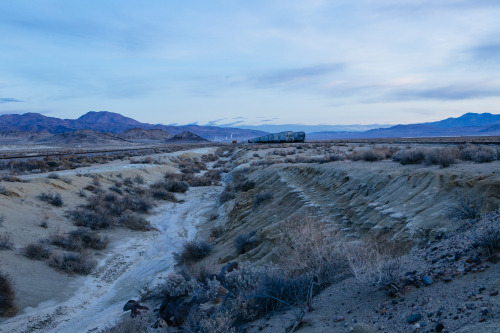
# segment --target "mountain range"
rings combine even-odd
[[[264,131],[225,127],[188,125],[184,126],[170,126],[158,124],[153,124],[143,123],[116,113],[104,111],[91,111],[76,119],[63,119],[52,117],[48,117],[37,113],[15,114],[6,114],[0,116],[0,132],[27,132],[38,133],[43,132],[53,134],[62,134],[72,132],[79,130],[91,130],[97,132],[105,132],[114,134],[123,133],[129,130],[135,129],[152,130],[162,130],[168,132],[171,136],[188,131],[208,140],[215,141],[224,141],[237,140],[239,141],[266,134]],[[127,133],[130,134],[140,134],[137,130],[136,133]]]
[[[405,125],[397,125],[387,128],[372,129],[362,132],[350,132],[346,131],[342,132],[328,131],[308,133],[306,139],[313,140],[344,139],[387,138],[412,137],[441,137],[464,136],[496,136],[500,135],[500,115],[488,113],[468,113],[456,118],[448,118],[440,121]]]
[[[76,119],[62,119],[50,117],[35,113],[17,114],[6,114],[0,116],[0,137],[9,138],[14,142],[19,138],[29,138],[33,142],[49,142],[54,140],[69,143],[73,142],[86,141],[98,143],[102,141],[164,142],[176,135],[180,134],[175,140],[185,140],[187,135],[183,132],[190,132],[204,139],[215,141],[227,141],[236,140],[241,141],[266,134],[267,132],[255,129],[192,125],[176,126],[143,123],[116,113],[104,111],[91,111]],[[265,129],[280,131],[289,130],[302,130],[306,132],[308,140],[409,137],[439,137],[462,136],[495,136],[500,135],[500,115],[488,113],[468,113],[456,118],[448,118],[440,121],[405,125],[397,125],[385,128],[374,128],[359,132],[360,126],[350,131],[332,131],[308,132],[318,127],[313,126],[287,125],[275,125],[275,129],[271,127]],[[328,125],[332,128],[347,128],[342,126]]]

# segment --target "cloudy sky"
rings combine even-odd
[[[470,112],[500,113],[500,1],[496,0],[251,0],[141,0],[1,0],[0,5],[0,114],[34,112],[62,118],[76,118],[90,110],[105,110],[120,113],[144,122],[170,124],[213,124],[222,125],[303,123],[308,124],[388,124],[433,121]]]

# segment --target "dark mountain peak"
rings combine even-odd
[[[445,128],[465,127],[469,127],[474,126],[474,127],[481,126],[492,125],[491,124],[500,122],[500,115],[488,113],[466,113],[459,117],[455,118],[451,117],[440,121],[427,123],[426,124],[434,127]]]
[[[165,141],[170,142],[196,142],[209,141],[191,132],[187,131],[183,131],[182,133],[177,134],[171,138]]]
[[[132,139],[136,139],[165,140],[171,138],[173,134],[171,134],[165,130],[157,128],[153,129],[149,129],[139,128],[138,127],[127,130],[120,134],[121,138]]]
[[[78,118],[79,121],[87,123],[112,123],[116,124],[135,125],[141,125],[141,123],[131,118],[126,117],[120,114],[107,111],[91,111]]]

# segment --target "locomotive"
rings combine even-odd
[[[248,140],[248,143],[276,143],[297,142],[304,142],[305,138],[305,132],[300,132],[286,131],[287,132],[274,133]]]

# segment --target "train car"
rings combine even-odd
[[[276,143],[297,142],[304,142],[305,138],[305,132],[301,132],[285,131],[287,132],[274,133],[248,140],[249,143]]]

